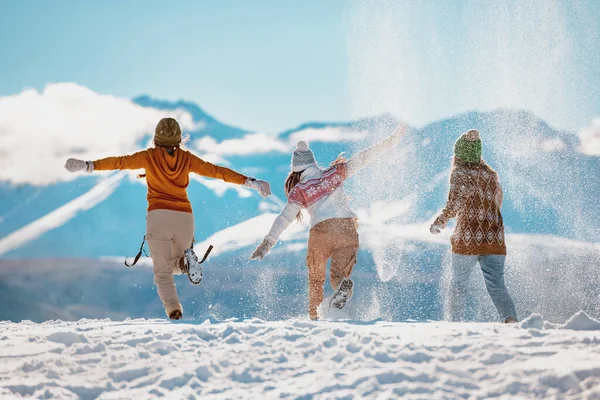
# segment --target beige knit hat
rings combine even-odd
[[[181,142],[182,135],[180,126],[177,121],[173,118],[167,117],[169,118],[164,118],[159,121],[155,129],[154,141],[156,145],[163,146],[175,146],[180,144]]]

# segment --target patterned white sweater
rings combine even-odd
[[[283,231],[292,223],[299,211],[303,208],[307,209],[310,217],[310,224],[311,228],[320,222],[334,218],[358,218],[352,210],[343,188],[344,181],[372,161],[387,151],[391,150],[400,140],[400,135],[393,135],[369,149],[365,150],[346,162],[336,164],[326,169],[322,169],[316,166],[309,167],[302,173],[300,182],[289,192],[288,202],[280,214],[275,220],[269,233],[265,238],[274,245]]]
[[[303,207],[308,211],[310,218],[310,224],[311,228],[318,223],[328,219],[337,218],[357,218],[350,207],[349,202],[343,188],[343,183],[347,177],[347,168],[346,163],[340,163],[323,170],[315,166],[308,167],[301,175],[301,180],[292,190],[289,195],[288,203],[274,224],[267,238],[276,240],[283,231]]]

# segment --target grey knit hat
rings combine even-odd
[[[299,172],[304,170],[311,165],[317,165],[312,151],[306,141],[301,140],[296,143],[296,148],[293,153],[291,165],[291,170],[294,172]]]

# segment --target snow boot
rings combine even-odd
[[[172,320],[179,320],[183,318],[181,310],[175,310],[170,313],[169,318]]]
[[[330,302],[330,306],[338,309],[342,309],[345,305],[348,300],[350,300],[353,294],[353,281],[349,278],[343,278],[336,292],[332,298]]]
[[[190,282],[195,285],[199,284],[202,280],[203,276],[203,270],[200,262],[198,262],[198,259],[192,248],[187,248],[184,252],[183,264],[181,269],[183,273],[187,274]]]

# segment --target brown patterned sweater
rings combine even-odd
[[[450,218],[457,217],[457,225],[451,237],[452,251],[457,254],[468,255],[506,255],[506,251],[503,222],[500,209],[502,204],[503,196],[497,173],[484,162],[477,164],[471,164],[455,159],[450,180],[450,189],[446,206],[434,223],[444,228]]]

